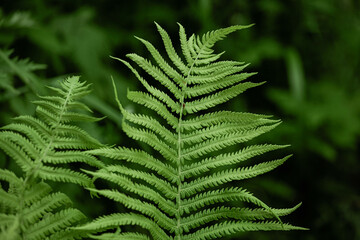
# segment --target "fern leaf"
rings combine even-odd
[[[277,123],[280,121],[265,119],[257,120],[247,124],[239,124],[229,123],[225,122],[220,124],[210,126],[210,127],[197,130],[193,131],[189,134],[185,134],[181,141],[185,144],[189,144],[200,143],[211,138],[223,136],[235,132],[243,132],[243,133],[251,131],[256,131],[257,128],[265,126],[272,123]]]
[[[245,142],[250,140],[276,127],[278,124],[273,125],[260,127],[258,129],[240,132],[235,132],[224,135],[207,140],[186,149],[183,154],[183,160],[189,160],[201,157],[208,153],[221,150],[229,146],[236,144]]]
[[[175,220],[174,220],[170,218],[152,204],[144,202],[140,200],[132,198],[118,191],[114,190],[100,190],[90,189],[90,190],[106,197],[115,201],[123,204],[127,207],[134,210],[138,211],[154,219],[155,222],[161,227],[169,231],[173,231],[176,225]]]
[[[106,174],[106,172],[98,172],[94,173],[94,177],[98,178],[102,178],[114,183],[120,185],[127,191],[132,192],[139,195],[145,199],[156,204],[159,209],[172,216],[174,215],[176,209],[175,204],[171,201],[166,199],[158,193],[153,190],[147,186],[140,184],[135,183],[128,178],[122,175],[111,173]],[[133,178],[137,178],[134,175]]]
[[[189,165],[186,165],[183,170],[182,173],[184,177],[188,177],[195,176],[208,171],[215,168],[223,166],[235,164],[252,158],[256,156],[261,155],[267,152],[283,148],[289,145],[276,145],[264,144],[262,145],[254,145],[244,148],[237,152],[228,154],[221,154],[213,158],[206,158],[199,162],[194,163]]]
[[[307,230],[304,228],[298,227],[287,224],[282,224],[278,222],[253,222],[241,221],[237,222],[233,221],[228,221],[203,228],[199,230],[194,233],[190,234],[184,236],[183,239],[189,239],[187,240],[196,239],[200,240],[215,239],[227,235],[231,235],[238,232],[251,231],[270,231],[279,230],[283,231],[296,230]]]
[[[175,134],[174,134],[155,119],[152,117],[146,115],[138,114],[134,114],[130,113],[124,109],[122,109],[122,112],[124,116],[126,116],[127,121],[144,127],[152,131],[163,138],[168,144],[173,144],[173,145],[177,143],[177,139]]]
[[[173,162],[177,161],[176,160],[176,152],[172,148],[168,148],[168,145],[160,139],[153,133],[150,131],[133,127],[132,127],[124,122],[123,123],[123,129],[124,131],[128,136],[140,141],[144,142],[150,145],[151,146],[166,158]]]
[[[39,79],[35,76],[34,71],[46,68],[46,65],[40,64],[36,64],[32,62],[28,59],[19,59],[16,57],[11,57],[13,50],[0,50],[0,60],[1,66],[3,66],[1,79],[0,88],[4,88],[10,92],[17,93],[18,91],[15,86],[14,76],[18,76],[19,79],[25,84],[26,88],[30,89],[31,91],[35,93],[43,90],[43,86],[40,83]]]
[[[65,227],[63,226],[70,226],[74,223],[78,222],[86,217],[78,210],[76,209],[69,208],[56,213],[45,217],[40,221],[33,225],[28,228],[26,232],[27,238],[33,240],[39,240],[43,239],[48,235],[55,233],[57,233]]]
[[[168,95],[161,91],[151,86],[147,83],[145,79],[143,79],[135,69],[127,62],[121,59],[117,59],[126,65],[134,74],[143,85],[146,89],[151,95],[156,97],[159,100],[166,104],[173,112],[178,113],[180,112],[180,108]]]
[[[228,101],[229,100],[235,97],[246,90],[247,89],[258,86],[264,84],[262,83],[242,83],[244,84],[239,84],[211,95],[205,97],[199,100],[195,100],[190,102],[186,104],[185,111],[188,113],[195,113],[202,110],[208,109]]]
[[[61,97],[48,97],[44,100],[33,101],[38,105],[37,111],[39,117],[22,116],[15,119],[15,123],[9,125],[2,128],[0,132],[0,148],[2,149],[17,162],[24,172],[28,172],[32,169],[36,169],[37,175],[47,179],[77,183],[86,186],[91,186],[91,180],[83,174],[74,172],[56,167],[46,166],[46,164],[60,164],[64,162],[54,159],[57,155],[62,154],[55,149],[68,150],[68,154],[61,157],[73,157],[66,162],[84,162],[94,166],[100,167],[103,165],[93,157],[84,155],[79,158],[79,150],[92,149],[104,146],[80,128],[69,124],[74,121],[94,121],[99,119],[84,114],[70,111],[74,105],[69,106],[68,104],[77,104],[77,100],[88,93],[88,87],[84,82],[80,82],[78,77],[67,78],[62,84],[63,89],[51,87],[63,96]],[[76,149],[78,155],[69,155],[69,149]],[[83,108],[83,104],[79,103]]]
[[[132,178],[136,179],[140,179],[146,182],[155,187],[163,194],[167,197],[171,199],[175,199],[176,195],[176,188],[173,186],[168,182],[160,178],[159,178],[154,174],[150,174],[143,171],[140,171],[129,168],[119,165],[110,165],[105,168],[104,171],[108,171],[112,173],[119,173],[125,175],[132,176]]]
[[[175,83],[170,80],[168,76],[163,73],[160,69],[152,65],[150,61],[145,59],[140,56],[136,54],[127,54],[126,56],[133,61],[140,67],[153,77],[169,90],[178,100],[181,98],[181,92],[178,88]],[[124,60],[122,60],[118,58],[112,57],[112,58],[120,61],[124,63]]]
[[[78,100],[90,92],[85,82],[80,82],[78,77],[71,77],[60,83],[61,88],[50,87],[61,96],[47,96],[33,102],[38,105],[36,112],[37,117],[27,116],[16,117],[12,123],[0,129],[0,147],[20,168],[23,172],[23,177],[19,177],[9,170],[0,169],[0,180],[8,183],[6,188],[0,187],[0,215],[3,220],[0,221],[0,236],[5,239],[67,239],[71,240],[80,238],[84,233],[71,230],[70,227],[78,224],[86,217],[78,210],[70,207],[71,201],[65,194],[57,192],[53,193],[51,187],[43,181],[46,180],[74,183],[86,187],[93,187],[92,179],[82,172],[70,168],[69,163],[82,163],[99,169],[105,165],[95,157],[85,152],[85,150],[97,149],[104,146],[86,132],[72,123],[76,121],[94,121],[99,119],[77,111],[92,111]]]
[[[243,73],[239,74],[231,75],[229,76],[224,78],[220,81],[218,81],[206,84],[200,84],[192,86],[187,89],[187,92],[185,97],[188,98],[196,97],[214,92],[214,91],[226,88],[246,79],[256,74],[257,73]]]
[[[155,22],[157,28],[162,38],[164,45],[164,46],[169,57],[172,62],[183,74],[186,74],[189,70],[189,69],[183,62],[176,52],[174,48],[170,38],[166,31],[159,25]]]
[[[233,170],[233,169],[221,171],[211,175],[205,177],[199,178],[183,185],[183,190],[182,194],[185,196],[189,196],[196,193],[196,192],[204,190],[211,187],[215,187],[221,184],[236,180],[241,180],[254,177],[265,173],[270,171],[284,163],[290,156],[281,159],[268,162],[261,163],[250,167],[241,168]]]
[[[166,74],[172,79],[174,80],[174,82],[180,86],[181,86],[185,83],[184,80],[183,76],[180,74],[173,68],[168,64],[156,49],[151,43],[143,39],[136,37],[139,40],[144,44],[151,54],[156,62],[157,62],[159,66],[164,72]]]
[[[271,230],[300,230],[301,228],[282,223],[280,217],[289,214],[299,206],[289,209],[273,209],[245,189],[226,186],[235,182],[241,184],[240,180],[249,179],[268,172],[283,164],[290,156],[270,161],[263,161],[256,164],[249,161],[254,157],[287,147],[273,144],[245,145],[248,141],[273,129],[281,123],[273,119],[269,116],[258,114],[224,111],[211,111],[213,107],[218,107],[249,89],[264,84],[247,81],[254,73],[242,73],[247,64],[235,61],[219,61],[223,53],[215,53],[213,49],[214,44],[233,32],[250,26],[234,26],[209,32],[201,36],[193,35],[187,38],[184,27],[179,24],[179,37],[183,57],[178,54],[167,32],[155,22],[164,46],[169,63],[149,41],[139,38],[154,59],[154,63],[136,54],[125,55],[162,86],[153,86],[128,62],[119,58],[111,57],[121,62],[131,71],[144,87],[145,91],[128,91],[127,96],[129,100],[153,112],[155,116],[128,112],[119,101],[115,87],[115,98],[123,115],[122,129],[130,138],[147,144],[155,153],[156,158],[145,151],[123,148],[100,148],[87,153],[114,159],[113,163],[95,172],[85,171],[93,176],[93,180],[101,179],[111,183],[114,189],[90,189],[91,191],[113,200],[135,213],[122,213],[105,216],[76,229],[90,232],[93,239],[122,239],[126,236],[142,239],[146,238],[143,234],[152,239],[213,239],[223,237],[244,231]],[[113,232],[108,231],[126,225],[137,225],[147,230],[138,234],[119,231]],[[235,152],[230,150],[241,144],[246,146]]]
[[[15,196],[7,192],[0,188],[0,205],[3,206],[4,206],[11,210],[15,210],[17,208],[19,200],[18,202],[18,200]]]
[[[193,130],[200,129],[204,127],[207,127],[226,122],[230,123],[245,124],[254,123],[254,121],[269,118],[270,116],[261,115],[248,113],[233,112],[227,111],[218,111],[220,112],[215,112],[201,115],[193,118],[182,121],[181,128],[181,130]]]
[[[154,157],[143,151],[131,149],[121,148],[101,148],[103,149],[92,150],[88,152],[95,155],[108,157],[112,159],[118,160],[129,161],[127,162],[138,164],[161,175],[166,179],[171,182],[176,182],[176,170],[169,165],[165,164],[159,160],[154,158]],[[143,160],[146,159],[146,161]]]
[[[48,212],[50,212],[62,206],[69,206],[73,203],[71,201],[65,194],[61,193],[54,193],[52,194],[42,198],[38,201],[33,203],[30,207],[24,210],[24,218],[26,222],[30,225],[34,224],[39,219]]]
[[[128,99],[133,101],[134,102],[145,106],[150,109],[155,111],[156,112],[168,122],[168,124],[174,128],[177,126],[177,120],[175,116],[170,113],[165,105],[150,95],[142,92],[129,91],[127,95]]]

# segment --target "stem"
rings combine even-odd
[[[192,69],[194,66],[201,52],[201,50],[192,64],[184,80],[185,82],[181,90],[182,93],[180,101],[180,105],[181,107],[179,115],[177,134],[178,132],[178,163],[177,161],[178,169],[178,190],[176,200],[177,211],[176,215],[177,221],[177,227],[175,231],[175,240],[181,240],[182,236],[181,223],[181,214],[182,216],[181,210],[182,206],[181,201],[182,181],[182,166],[183,162],[182,155],[182,138],[181,140],[182,129],[181,124],[182,126],[182,119],[184,111],[185,105],[185,93],[187,88],[187,84],[186,79],[190,76]]]

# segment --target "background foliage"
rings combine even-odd
[[[312,231],[300,232],[253,233],[244,235],[243,239],[271,240],[276,239],[360,239],[360,196],[359,192],[360,118],[360,2],[356,0],[312,0],[292,1],[270,0],[246,1],[195,0],[179,1],[49,1],[1,0],[0,8],[0,126],[9,123],[11,117],[35,112],[29,101],[34,99],[36,93],[45,94],[47,90],[42,85],[51,85],[66,75],[80,74],[84,80],[93,84],[93,94],[86,98],[86,103],[97,111],[98,116],[107,115],[107,119],[98,123],[101,127],[86,126],[93,135],[105,143],[131,146],[125,136],[119,129],[121,117],[114,100],[110,75],[116,80],[121,99],[128,109],[135,108],[125,100],[126,89],[139,87],[133,76],[120,64],[110,59],[109,55],[121,57],[130,52],[146,55],[144,47],[134,39],[133,34],[147,39],[158,46],[162,44],[156,33],[153,21],[159,22],[176,39],[179,21],[186,27],[188,33],[195,32],[199,33],[235,24],[257,24],[250,29],[239,32],[228,38],[225,44],[219,43],[218,48],[226,51],[226,58],[253,63],[248,71],[260,72],[252,80],[267,81],[266,85],[246,93],[226,106],[236,111],[247,111],[274,115],[285,122],[257,142],[268,138],[272,143],[293,145],[289,151],[295,153],[294,157],[282,167],[272,173],[253,181],[249,181],[247,187],[273,207],[283,207],[303,201],[303,206],[289,218],[289,222],[308,228]],[[112,211],[115,206],[94,200],[79,206],[88,216],[99,216]],[[78,194],[78,188],[67,188],[80,202],[88,200],[86,193]],[[4,167],[11,164],[1,155],[0,166]]]

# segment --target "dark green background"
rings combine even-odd
[[[93,84],[93,94],[85,100],[96,112],[98,116],[107,115],[107,119],[99,123],[100,127],[88,127],[92,134],[106,143],[124,145],[126,138],[119,128],[121,116],[116,108],[110,76],[116,80],[122,102],[129,108],[135,108],[125,98],[127,88],[135,89],[139,85],[128,69],[112,59],[108,55],[124,58],[126,53],[134,52],[144,56],[149,56],[143,45],[132,36],[145,38],[161,48],[160,38],[156,31],[154,20],[167,30],[177,45],[178,21],[182,24],[189,35],[236,24],[256,23],[254,27],[233,34],[216,46],[217,50],[226,51],[224,58],[253,63],[247,70],[259,72],[252,81],[268,81],[265,85],[248,91],[225,106],[233,110],[270,114],[283,120],[283,124],[257,141],[293,145],[287,151],[295,154],[283,167],[247,183],[255,194],[273,207],[289,207],[303,201],[302,207],[284,220],[311,229],[305,232],[273,232],[244,234],[241,239],[269,240],[296,239],[309,240],[332,239],[345,240],[360,239],[360,197],[359,193],[360,119],[360,0],[241,0],[237,1],[203,0],[173,1],[89,1],[1,0],[0,5],[0,126],[9,123],[10,118],[22,114],[33,114],[34,106],[28,101],[35,98],[35,93],[48,93],[43,85],[50,85],[68,75],[81,75],[83,80]],[[88,216],[98,216],[114,210],[100,205],[104,202],[94,200],[88,201],[88,194],[75,194]],[[28,58],[39,65],[26,66],[21,62],[14,66],[17,57],[21,59]],[[10,49],[15,50],[8,58],[4,52]]]

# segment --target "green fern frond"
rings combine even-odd
[[[85,82],[80,82],[78,77],[71,77],[61,83],[62,89],[50,87],[62,96],[58,97],[46,97],[41,100],[33,102],[38,105],[36,111],[38,118],[27,116],[23,116],[15,118],[13,123],[1,128],[0,133],[0,148],[2,149],[17,162],[26,174],[32,174],[46,180],[51,180],[76,183],[88,187],[92,186],[92,180],[83,173],[55,166],[61,164],[75,162],[82,162],[99,168],[104,165],[94,157],[88,154],[79,151],[98,148],[104,146],[79,127],[70,124],[76,121],[94,121],[100,119],[80,113],[72,111],[76,105],[83,109],[88,108],[77,100],[89,93],[89,85],[85,85]]]
[[[84,82],[80,82],[78,77],[71,77],[61,83],[61,88],[50,87],[61,96],[51,96],[41,97],[41,100],[33,102],[38,105],[36,112],[38,117],[26,116],[15,117],[13,123],[0,128],[0,147],[20,168],[23,172],[23,177],[19,177],[10,170],[0,169],[0,179],[1,183],[5,182],[4,187],[0,186],[0,235],[2,239],[16,240],[21,239],[37,240],[48,239],[78,239],[86,233],[69,228],[77,225],[85,219],[85,215],[78,210],[71,207],[72,201],[63,193],[57,192],[53,193],[51,188],[44,180],[75,183],[85,187],[92,187],[93,183],[91,178],[83,172],[71,169],[69,163],[83,163],[92,167],[101,168],[105,165],[96,158],[84,150],[93,150],[104,146],[86,132],[73,124],[74,121],[85,120],[93,121],[98,119],[84,114],[76,110],[91,111],[87,106],[77,100],[89,93],[88,85]]]
[[[271,119],[271,116],[257,114],[225,111],[211,111],[212,107],[217,107],[249,89],[264,84],[245,81],[256,73],[241,72],[248,66],[242,62],[218,60],[224,53],[216,54],[212,48],[215,43],[233,32],[250,26],[234,26],[209,32],[201,36],[193,35],[188,39],[184,28],[180,25],[179,35],[181,48],[184,58],[177,53],[169,36],[164,29],[156,23],[157,29],[163,41],[169,63],[150,42],[137,37],[147,48],[155,63],[136,54],[125,55],[158,83],[152,85],[127,61],[112,57],[127,66],[144,87],[145,91],[128,91],[127,96],[129,100],[155,112],[157,117],[131,113],[119,102],[115,88],[116,101],[123,116],[122,130],[132,139],[146,143],[157,153],[153,156],[145,151],[123,148],[103,148],[89,151],[88,153],[113,159],[115,163],[95,172],[85,172],[92,175],[94,180],[101,179],[111,183],[119,189],[98,189],[90,188],[90,190],[117,202],[135,212],[127,214],[115,214],[103,217],[76,229],[91,231],[93,239],[122,239],[126,236],[142,239],[146,236],[120,232],[96,234],[125,225],[137,225],[145,229],[152,239],[214,239],[244,231],[271,230],[297,230],[302,228],[282,223],[279,217],[289,214],[296,209],[299,205],[289,209],[273,209],[245,189],[237,187],[228,187],[229,184],[260,175],[275,169],[287,160],[290,156],[279,159],[244,165],[248,161],[256,157],[288,146],[266,144],[245,146],[234,152],[229,147],[244,145],[250,140],[271,130],[279,125],[280,121]],[[240,206],[233,206],[236,202]]]

